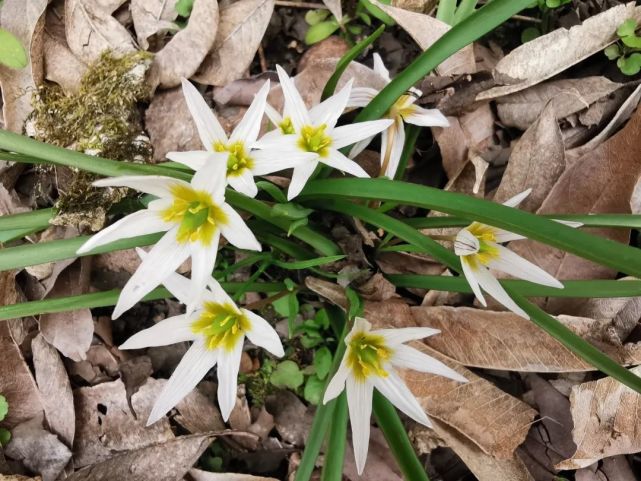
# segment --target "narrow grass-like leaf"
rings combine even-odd
[[[279,267],[289,270],[298,270],[307,269],[311,267],[315,267],[331,263],[345,258],[345,255],[338,255],[334,256],[319,257],[312,259],[290,262],[286,262],[275,260],[274,259],[273,264]]]
[[[343,470],[347,436],[348,412],[346,394],[344,391],[336,400],[336,405],[330,421],[331,423],[326,453],[321,476],[321,481],[341,481],[343,478]]]
[[[641,215],[627,214],[547,214],[540,216],[547,219],[567,220],[581,223],[586,227],[627,228],[632,228],[637,229],[641,228]],[[406,219],[404,220],[407,224],[420,229],[426,229],[450,227],[467,227],[471,222],[471,220],[453,216],[442,216],[438,217],[429,217]]]
[[[55,211],[52,207],[45,209],[41,209],[23,213],[0,216],[0,232],[3,232],[7,230],[24,229],[43,229],[49,226],[49,222],[55,215]]]

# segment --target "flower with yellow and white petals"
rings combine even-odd
[[[459,231],[454,242],[454,251],[460,258],[464,274],[476,297],[483,306],[488,306],[480,289],[485,291],[500,303],[511,311],[525,318],[530,319],[528,315],[514,302],[491,272],[490,268],[527,281],[555,288],[564,288],[563,284],[539,267],[516,254],[500,244],[511,241],[524,239],[524,236],[473,221],[471,225]],[[530,194],[531,188],[506,201],[502,204],[510,207],[516,207]],[[582,225],[578,223],[557,221],[575,227]]]
[[[382,133],[381,148],[381,175],[393,179],[397,171],[405,141],[405,132],[404,123],[427,127],[448,127],[449,123],[446,117],[437,109],[426,109],[415,105],[416,100],[423,94],[419,89],[411,88],[409,92],[399,98],[384,117],[394,120],[392,124]],[[356,87],[352,89],[348,105],[350,107],[365,107],[380,91],[370,87]],[[391,82],[389,72],[384,65],[380,56],[374,52],[374,71],[382,77],[387,83]],[[353,158],[365,149],[372,139],[368,138],[360,142],[353,147],[349,157]]]
[[[239,248],[260,251],[261,247],[254,235],[237,212],[225,202],[225,164],[210,160],[195,174],[190,183],[177,179],[161,176],[126,176],[97,180],[94,185],[100,187],[127,187],[159,197],[149,203],[148,207],[127,216],[94,235],[78,250],[78,254],[86,253],[97,247],[122,239],[159,232],[166,231],[165,235],[157,242],[124,287],[112,315],[114,319],[130,308],[167,278],[188,258],[192,258],[192,296],[188,303],[189,310],[207,284],[214,266],[221,233],[231,244]]]
[[[218,380],[217,398],[223,419],[227,421],[235,403],[237,388],[237,378],[245,336],[253,344],[263,348],[279,358],[285,355],[278,334],[266,320],[247,309],[239,308],[225,292],[217,281],[210,277],[201,302],[193,313],[168,318],[134,335],[123,344],[119,349],[138,349],[157,346],[163,346],[186,341],[193,342],[162,390],[152,409],[147,424],[151,425],[160,419],[193,390],[213,366],[217,366]],[[193,287],[188,279],[174,272],[162,284],[179,300],[184,303],[188,301]],[[151,256],[139,251],[146,261]]]
[[[356,318],[352,329],[345,339],[347,350],[336,373],[327,386],[323,401],[324,404],[337,397],[344,389],[346,390],[356,465],[359,475],[363,470],[367,456],[370,431],[370,419],[372,408],[372,395],[375,388],[401,411],[414,420],[431,428],[431,423],[417,400],[397,373],[394,368],[410,369],[439,375],[462,382],[468,382],[465,378],[441,362],[411,347],[404,345],[408,341],[421,339],[439,333],[436,329],[420,327],[372,330],[369,322],[362,318]]]
[[[258,151],[253,149],[260,130],[270,86],[270,82],[266,81],[255,97],[249,108],[230,136],[228,138],[218,120],[196,88],[188,80],[182,79],[182,87],[187,105],[195,123],[205,151],[172,152],[167,153],[168,159],[184,164],[196,171],[200,169],[209,161],[226,162],[226,173],[227,181],[235,190],[251,197],[257,195],[257,188],[253,176],[265,175],[294,166],[298,161],[306,157],[282,159],[278,152]],[[213,152],[220,155],[211,157]]]
[[[292,199],[298,195],[314,172],[320,162],[358,177],[369,177],[367,173],[356,163],[345,156],[338,150],[381,132],[391,124],[392,120],[381,120],[362,122],[336,127],[337,121],[347,105],[351,90],[351,81],[339,92],[308,111],[292,80],[281,67],[277,66],[278,73],[284,97],[284,117],[280,117],[273,109],[267,108],[267,113],[278,128],[262,137],[256,144],[257,148],[279,153],[283,159],[300,159],[301,154],[310,155],[307,159],[295,165],[288,193],[288,200]]]

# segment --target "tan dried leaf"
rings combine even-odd
[[[193,434],[205,433],[213,431],[223,431],[226,427],[219,410],[216,405],[201,392],[197,389],[195,389],[181,401],[177,404],[176,408],[179,413],[174,419],[188,431]]]
[[[494,76],[498,83],[505,84],[479,94],[478,99],[490,99],[522,90],[549,78],[603,49],[617,39],[616,32],[619,25],[629,18],[641,19],[641,7],[635,7],[634,1],[623,5],[618,5],[589,18],[582,23],[569,29],[561,28],[539,37],[516,48],[498,62],[494,70]]]
[[[87,69],[87,65],[80,61],[71,51],[65,43],[45,32],[44,47],[44,58],[45,78],[60,85],[65,92],[70,93],[74,93],[78,91],[81,79]]]
[[[562,173],[565,169],[565,153],[562,136],[556,118],[556,107],[550,102],[544,109],[536,122],[530,126],[514,146],[504,175],[494,197],[495,202],[503,203],[510,198],[530,188],[532,192],[521,204],[519,208],[534,213],[541,205]]]
[[[222,86],[243,76],[250,65],[254,57],[269,23],[274,7],[274,0],[240,0],[221,9],[218,33],[212,49],[193,78],[200,83],[217,86]]]
[[[131,14],[138,43],[146,51],[149,47],[148,39],[155,34],[174,31],[179,28],[174,22],[178,15],[175,6],[178,0],[132,0],[130,6]]]
[[[126,0],[66,0],[65,5],[66,37],[69,48],[84,63],[89,64],[97,60],[104,51],[109,50],[119,53],[132,52],[136,50],[133,40],[125,27],[121,24],[112,15]]]
[[[247,474],[225,473],[217,473],[205,471],[194,468],[189,471],[189,474],[193,481],[279,481],[274,478],[255,476]]]
[[[621,454],[629,454],[641,451],[641,395],[610,377],[581,384],[573,387],[570,398],[572,417],[574,424],[572,435],[578,449],[572,457],[558,464],[556,469],[576,469],[588,466],[603,458]],[[641,367],[636,367],[630,371],[640,376]]]
[[[452,27],[432,16],[420,13],[417,13],[384,4],[375,0],[371,1],[396,21],[413,39],[418,44],[421,49],[425,50],[428,48],[446,32]],[[471,73],[476,73],[476,65],[474,51],[472,45],[467,45],[444,61],[434,70],[441,76]]]
[[[214,438],[208,434],[183,436],[153,445],[141,448],[129,450],[123,454],[114,456],[107,460],[80,470],[67,477],[67,481],[111,481],[116,480],[139,481],[175,481],[183,478],[196,462]]]
[[[621,88],[622,84],[613,82],[603,76],[594,76],[574,79],[564,79],[554,80],[534,86],[519,92],[496,99],[498,116],[503,124],[525,130],[539,117],[548,103],[552,105],[557,119],[563,119],[584,109]]]
[[[24,69],[12,69],[0,64],[0,84],[2,92],[3,108],[3,128],[18,133],[22,133],[24,122],[32,111],[31,98],[36,86],[42,79],[42,36],[44,24],[43,14],[47,5],[47,0],[35,0],[27,2],[20,0],[5,0],[0,7],[0,26],[15,35],[28,53],[29,63]]]
[[[159,85],[166,88],[178,86],[183,78],[189,78],[196,72],[206,58],[212,47],[216,50],[215,43],[219,22],[218,0],[195,0],[187,26],[174,35],[172,39],[155,55],[148,77],[149,81],[153,88]],[[231,55],[224,59],[224,66],[227,62],[236,63],[237,59]],[[247,39],[234,37],[232,42],[241,42]],[[222,21],[220,34],[224,34]]]
[[[40,391],[47,423],[51,431],[57,435],[69,447],[73,446],[73,441],[75,429],[75,415],[72,390],[67,373],[58,353],[44,338],[40,333],[31,342],[36,380]]]

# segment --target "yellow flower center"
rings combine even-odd
[[[302,128],[298,142],[298,146],[303,150],[307,152],[313,152],[318,154],[322,157],[328,156],[330,151],[330,147],[332,143],[332,138],[325,133],[327,125],[323,124],[316,127],[307,125]]]
[[[381,377],[385,377],[389,374],[383,369],[383,363],[391,357],[392,352],[390,348],[386,346],[385,340],[382,336],[373,334],[366,332],[357,332],[352,337],[348,344],[347,365],[351,370],[355,378],[360,381],[364,381],[369,375],[376,375]]]
[[[415,111],[416,107],[414,104],[414,99],[416,98],[411,95],[407,94],[401,96],[392,106],[389,111],[389,118],[395,119],[398,116],[404,117],[409,115]]]
[[[496,229],[490,226],[476,222],[474,222],[466,229],[479,240],[479,251],[466,257],[474,257],[474,260],[486,265],[493,260],[500,257],[499,249],[493,244],[496,243]]]
[[[164,221],[179,224],[177,239],[181,243],[199,241],[205,245],[209,245],[220,224],[226,224],[227,218],[223,211],[214,203],[209,192],[199,191],[183,185],[178,185],[172,188],[173,200],[172,206],[161,212],[161,216]]]
[[[244,169],[251,169],[253,166],[253,160],[245,148],[243,141],[237,141],[226,145],[223,143],[218,141],[213,144],[215,152],[227,152],[229,153],[227,161],[227,176],[240,175]]]
[[[233,306],[229,304],[224,304],[213,302],[205,302],[203,311],[197,320],[192,323],[191,329],[193,333],[201,335],[205,337],[205,346],[211,350],[221,348],[232,351],[241,337],[251,328],[251,323],[247,317]]]
[[[291,117],[288,117],[284,119],[283,120],[278,126],[283,134],[286,135],[293,134],[295,133],[295,129],[292,122]]]

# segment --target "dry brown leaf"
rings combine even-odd
[[[569,29],[561,28],[539,37],[516,48],[498,62],[494,70],[494,78],[504,86],[495,87],[479,95],[477,99],[489,99],[517,92],[549,78],[590,56],[602,50],[617,39],[616,32],[619,25],[629,18],[641,20],[641,7],[635,7],[634,1],[623,5],[619,5],[586,19],[583,23]]]
[[[541,114],[546,105],[552,104],[557,119],[562,119],[587,108],[598,100],[609,95],[622,87],[624,85],[610,81],[607,77],[598,76],[573,79],[563,79],[546,82],[516,93],[497,98],[497,110],[499,118],[504,125],[526,130]]]
[[[216,49],[215,43],[219,21],[218,0],[195,0],[188,24],[185,28],[176,33],[173,37],[160,51],[155,54],[148,77],[149,81],[153,88],[159,85],[166,88],[178,86],[183,78],[189,78],[196,72],[212,48]],[[223,66],[228,62],[236,62],[232,55],[223,59]],[[232,38],[232,41],[237,42],[247,40],[243,38]],[[222,21],[220,34],[224,34]]]
[[[425,339],[426,344],[446,356],[466,366],[525,372],[579,372],[595,370],[593,366],[583,360],[528,320],[509,312],[499,312],[460,307],[438,306],[440,307],[412,307],[412,314],[419,325],[442,330],[439,335]],[[576,333],[585,338],[619,363],[629,365],[641,362],[641,343],[624,344],[611,330],[612,322],[605,319],[595,320],[581,317],[559,316],[558,320]]]
[[[138,43],[146,51],[149,47],[148,39],[155,34],[169,32],[177,30],[178,26],[174,23],[178,15],[175,6],[178,0],[132,0],[130,7],[131,14]]]
[[[628,461],[624,455],[605,458],[600,462],[579,470],[575,474],[575,481],[638,481]]]
[[[44,47],[44,58],[45,78],[60,85],[66,93],[72,93],[77,92],[82,76],[86,73],[87,65],[82,62],[73,54],[69,48],[58,39],[45,32]]]
[[[368,449],[367,461],[361,475],[359,475],[356,466],[352,441],[348,439],[344,462],[343,473],[344,480],[355,481],[403,481],[399,468],[392,454],[385,438],[379,428],[371,427]]]
[[[76,361],[84,360],[92,341],[94,329],[93,318],[89,309],[81,309],[79,310],[42,315],[39,320],[40,330],[46,340],[67,357]],[[90,258],[83,258],[65,270],[58,278],[55,285],[50,293],[51,297],[61,297],[85,293],[88,286],[90,269]]]
[[[0,7],[0,26],[15,35],[28,53],[29,63],[24,69],[12,69],[0,64],[0,84],[2,91],[4,129],[22,134],[24,122],[32,111],[31,98],[33,92],[42,79],[42,37],[44,22],[43,14],[47,5],[47,0],[37,0],[26,2],[22,0],[5,0]]]
[[[137,49],[127,29],[112,15],[126,0],[66,0],[65,5],[65,26],[67,43],[74,55],[87,64],[96,61],[105,50],[121,53],[133,52]]]
[[[114,456],[107,460],[76,472],[67,477],[67,481],[113,481],[117,480],[136,481],[175,481],[183,478],[212,441],[212,436],[208,434],[199,435],[183,436],[150,446],[131,450],[123,454]]]
[[[194,468],[189,471],[189,474],[193,481],[278,481],[276,478],[255,476],[247,474],[225,473],[217,473],[204,471]]]
[[[221,9],[218,33],[213,47],[209,55],[205,59],[197,73],[193,78],[200,83],[217,86],[222,86],[243,76],[250,65],[254,57],[269,23],[274,7],[274,0],[240,0]]]
[[[317,61],[334,58],[339,59],[349,50],[350,46],[348,42],[344,38],[334,35],[332,35],[324,40],[313,45],[302,54],[297,66],[297,71],[302,72],[309,65]]]
[[[384,4],[375,0],[371,1],[396,21],[413,39],[418,44],[421,49],[425,50],[428,48],[446,32],[452,27],[432,16],[424,14],[412,12]],[[434,70],[441,76],[471,73],[476,72],[476,64],[473,47],[472,45],[467,45],[444,61]]]
[[[195,389],[177,404],[176,408],[179,413],[174,419],[188,431],[193,434],[197,434],[214,431],[223,431],[226,427],[219,410],[210,399],[197,389]]]
[[[641,158],[638,154],[636,142],[641,126],[641,111],[637,111],[625,127],[615,135],[577,160],[562,174],[537,213],[542,214],[563,213],[630,213],[630,201],[634,187],[641,172]],[[558,279],[599,279],[612,278],[617,273],[610,269],[539,243],[524,240],[510,244],[511,249],[544,269]],[[631,232],[627,229],[612,229],[601,228],[589,230],[601,236],[627,244]],[[567,301],[560,299],[549,299],[545,309],[552,313],[564,312],[563,307]]]
[[[47,423],[52,432],[56,434],[68,446],[72,447],[75,429],[75,416],[72,389],[64,365],[57,351],[47,343],[40,333],[31,342],[36,379],[40,392]]]
[[[77,418],[76,437],[74,445],[74,464],[77,468],[101,462],[119,453],[135,450],[157,443],[167,442],[174,438],[167,418],[163,418],[151,426],[146,427],[147,418],[164,382],[151,379],[130,398],[135,414],[131,412],[127,400],[125,386],[121,380],[100,384],[96,386],[79,388],[74,391]]]
[[[13,428],[11,440],[4,450],[7,456],[20,461],[33,472],[41,475],[44,481],[55,481],[68,463],[72,456],[70,449],[58,440],[56,436],[42,428],[42,417],[38,416]]]
[[[42,481],[42,478],[40,476],[34,477],[30,477],[19,475],[10,475],[6,476],[2,474],[0,474],[0,481]]]
[[[550,102],[544,109],[536,122],[532,124],[514,146],[506,169],[500,184],[494,196],[494,201],[502,203],[514,196],[530,188],[533,190],[528,197],[520,204],[519,208],[533,213],[540,207],[561,174],[565,169],[565,154],[562,136],[556,120],[556,107]]]
[[[588,466],[601,459],[619,454],[629,454],[641,451],[641,395],[610,377],[581,384],[573,388],[570,396],[571,410],[574,427],[572,433],[577,449],[572,457],[558,464],[556,469],[576,469]],[[641,367],[636,367],[630,371],[640,376]]]
[[[275,428],[283,440],[296,446],[304,446],[310,429],[313,418],[313,406],[307,407],[292,391],[280,390],[266,398],[265,406],[269,413],[274,416]]]

